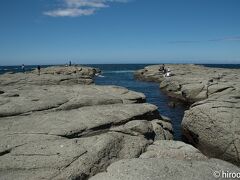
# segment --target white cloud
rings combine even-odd
[[[44,15],[55,17],[69,17],[86,16],[94,14],[97,10],[104,8],[106,8],[110,6],[110,3],[125,3],[130,1],[128,0],[62,0],[61,8],[56,9],[44,12]]]
[[[85,16],[94,14],[95,10],[96,9],[86,9],[70,8],[67,8],[63,9],[59,9],[46,12],[44,12],[44,15],[46,15],[54,17],[66,17],[66,16],[70,17]]]
[[[67,6],[76,8],[77,6],[77,8],[84,7],[88,7],[99,8],[108,7],[105,2],[96,0],[93,1],[89,0],[91,1],[87,0],[65,0],[65,2],[67,5]]]

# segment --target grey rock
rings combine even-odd
[[[204,86],[204,84],[198,83],[194,84],[190,84],[182,85],[182,95],[186,100],[187,98],[189,102],[195,102],[199,100],[201,100],[201,98],[197,98],[200,93],[203,92]]]
[[[227,172],[235,173],[239,172],[239,168],[229,163],[216,159],[209,159],[201,153],[195,148],[182,142],[174,141],[168,141],[164,140],[162,141],[155,141],[152,145],[148,146],[146,152],[142,154],[139,158],[128,159],[124,159],[116,162],[110,165],[105,172],[100,173],[89,179],[92,180],[143,180],[148,179],[155,180],[164,179],[168,180],[179,179],[183,180],[202,179],[225,179],[222,173]]]
[[[93,78],[95,74],[99,72],[100,70],[94,68],[86,67],[57,67],[53,66],[55,67],[42,68],[41,71],[41,75],[38,75],[37,69],[31,72],[22,73],[10,74],[5,74],[0,76],[0,86],[13,85],[19,84],[20,85],[32,84],[33,85],[64,85],[85,84],[92,84],[93,82],[92,78]]]
[[[140,156],[140,158],[145,158],[143,159],[152,158],[170,158],[180,160],[205,160],[208,158],[202,154],[199,150],[188,144],[185,144],[184,142],[168,140],[159,140],[161,141],[156,141],[151,145],[147,147],[147,151]]]
[[[97,136],[93,136],[84,138],[70,139],[63,138],[57,139],[48,139],[27,143],[21,146],[16,147],[9,153],[0,158],[1,165],[0,166],[0,171],[1,177],[5,177],[6,179],[10,179],[14,177],[17,179],[22,179],[27,178],[34,179],[38,177],[46,179],[64,179],[85,178],[105,169],[110,163],[123,158],[129,158],[138,157],[144,150],[148,144],[148,141],[142,137],[136,137],[125,135],[118,133],[107,133]],[[45,174],[44,170],[47,170]],[[18,173],[19,177],[16,177]]]
[[[173,131],[171,123],[156,119],[152,121],[153,130],[155,134],[155,136],[154,140],[169,140],[173,139]]]
[[[160,65],[149,66],[144,69],[146,70],[140,70],[135,73],[136,77],[143,80],[148,79],[149,74],[154,74],[155,81],[159,77],[160,88],[170,96],[187,102],[193,105],[186,111],[182,123],[183,133],[187,140],[208,156],[225,160],[240,165],[240,148],[239,144],[240,138],[239,128],[240,124],[240,115],[239,110],[240,104],[240,100],[239,96],[240,92],[240,69],[210,68],[197,65],[180,65],[165,65],[171,69],[174,76],[164,78],[158,69]],[[158,134],[163,134],[162,130],[160,129]]]
[[[143,135],[149,135],[153,133],[153,128],[151,122],[146,120],[135,120],[128,122],[121,126],[113,127],[109,130],[113,131],[120,132],[127,134],[130,134],[134,136]]]
[[[229,84],[231,83],[224,83],[218,84],[220,83],[216,84],[213,84],[208,87],[208,94],[211,95],[218,92],[221,92],[230,88],[235,89]]]
[[[54,85],[41,83],[33,84],[28,78],[29,84],[24,81],[1,84],[0,107],[0,179],[87,179],[99,172],[105,171],[110,164],[116,161],[127,158],[136,158],[146,151],[147,146],[152,143],[155,136],[152,125],[152,121],[157,119],[160,121],[169,122],[160,116],[156,106],[145,103],[145,96],[141,93],[134,92],[122,87],[112,86],[83,85],[75,84],[70,86],[62,85]],[[56,68],[42,71],[41,78],[45,76],[51,79],[51,76],[68,76],[69,72],[62,71],[55,73]],[[21,76],[28,75],[21,73]],[[30,76],[35,76],[29,72]]]
[[[167,77],[163,77],[163,74],[159,70],[160,65],[156,65],[145,67],[145,69],[141,70],[135,72],[135,77],[142,80],[155,81],[160,83],[160,88],[166,92],[169,95],[191,103],[203,100],[209,97],[214,93],[222,92],[229,88],[236,89],[236,87],[239,88],[240,76],[239,78],[240,70],[238,69],[232,69],[210,68],[198,65],[176,64],[172,64],[170,65],[166,65],[166,67],[170,67],[171,72],[175,76]],[[154,75],[154,80],[148,77],[151,75]]]
[[[94,133],[108,130],[111,126],[115,126],[123,124],[135,119],[146,119],[151,121],[157,117],[157,107],[153,105],[147,104],[114,104],[112,105],[108,105],[94,106],[84,107],[77,109],[71,110],[67,112],[61,111],[43,113],[45,112],[36,113],[26,116],[14,116],[10,118],[1,118],[1,125],[0,129],[2,134],[24,134],[28,133],[33,134],[44,134],[70,137],[74,136],[75,137],[89,136],[87,135]]]
[[[209,180],[216,179],[213,174],[216,173],[221,175],[222,170],[234,173],[239,172],[239,168],[236,167],[226,162],[219,160],[215,159],[204,161],[175,160],[171,159],[130,159],[126,160],[122,160],[112,164],[107,168],[107,172],[98,174],[89,180],[144,180],[148,179],[153,180],[158,180],[162,179],[167,180],[173,180],[177,179],[181,180],[204,179]],[[221,177],[218,179],[226,179]]]
[[[189,141],[202,151],[205,154],[212,157],[219,158],[232,162],[239,165],[240,149],[240,115],[239,110],[240,106],[239,97],[239,92],[232,92],[231,94],[227,94],[220,97],[213,97],[206,99],[208,100],[198,102],[192,105],[192,107],[185,113],[182,124],[185,136],[187,137]]]
[[[13,86],[5,86],[1,88],[6,92],[0,96],[0,117],[12,116],[27,113],[46,110],[69,110],[87,106],[122,103],[145,102],[145,96],[141,93],[130,91],[126,89],[115,86],[83,86],[75,85],[70,88],[67,86],[57,85],[59,86],[36,86],[32,85],[20,86],[17,85]],[[6,96],[6,94],[18,94],[18,96]]]

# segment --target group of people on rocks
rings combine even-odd
[[[39,76],[41,72],[41,66],[39,65],[37,66],[38,74]],[[22,64],[21,69],[24,74],[25,72],[25,66],[26,65]],[[72,66],[72,62],[70,60],[68,65],[65,66]]]
[[[164,64],[162,64],[159,69],[159,71],[163,73],[164,77],[170,77],[171,75],[171,71],[169,67],[167,68],[166,69]]]
[[[65,67],[71,67],[72,66],[72,62],[70,60],[68,64],[67,62],[65,65]]]

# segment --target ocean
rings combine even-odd
[[[88,64],[87,66],[95,67],[101,69],[102,71],[101,77],[96,77],[94,82],[98,85],[113,85],[122,86],[127,88],[131,90],[141,92],[145,94],[147,99],[147,102],[153,104],[157,106],[160,113],[162,115],[169,117],[172,121],[173,126],[174,130],[174,140],[182,140],[181,123],[185,110],[189,108],[186,104],[179,103],[174,107],[167,105],[173,100],[160,91],[159,87],[159,83],[150,82],[146,82],[135,80],[133,76],[134,71],[143,68],[150,64]],[[21,66],[0,66],[0,74],[8,72],[21,72]],[[240,68],[240,64],[208,64],[204,65],[209,67],[232,68]],[[37,66],[25,66],[26,71],[32,70]],[[40,67],[46,67],[50,65],[48,65]]]

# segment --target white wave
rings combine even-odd
[[[100,78],[106,77],[102,75],[98,75],[98,77],[102,77]]]
[[[95,76],[100,77],[105,77],[100,74],[100,73],[96,73]]]

